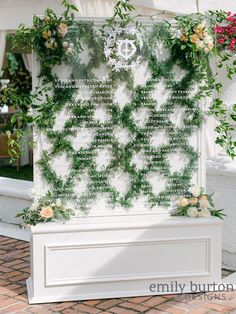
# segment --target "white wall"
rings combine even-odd
[[[28,25],[32,25],[32,18],[33,14],[40,15],[44,13],[45,9],[49,7],[54,9],[58,14],[63,11],[63,7],[60,4],[60,0],[0,0],[0,30],[13,30],[17,28],[20,23],[24,23]]]
[[[219,9],[226,11],[232,11],[233,13],[236,12],[236,4],[235,0],[199,0],[199,8],[200,12],[202,12],[208,10],[221,10]],[[182,0],[181,1],[182,3]],[[179,4],[178,5],[179,7]]]

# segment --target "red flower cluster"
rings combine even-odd
[[[218,25],[215,27],[214,32],[216,35],[216,44],[217,42],[219,48],[222,49],[229,49],[232,51],[236,50],[235,49],[236,39],[236,14],[231,14],[231,12],[228,12],[226,22],[224,26]]]

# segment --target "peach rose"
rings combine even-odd
[[[184,197],[180,197],[178,201],[179,208],[180,207],[184,207],[188,205],[189,205],[189,203],[188,199]]]
[[[67,34],[68,30],[68,26],[64,23],[60,23],[58,26],[57,30],[58,32],[61,36],[62,37],[63,37]]]
[[[210,207],[210,204],[207,197],[208,196],[202,195],[199,197],[199,204],[201,209],[206,209]]]
[[[201,39],[204,37],[203,32],[199,30],[195,30],[195,34]]]
[[[190,41],[195,44],[195,43],[199,41],[199,37],[195,34],[190,36]]]
[[[180,36],[180,40],[184,42],[187,42],[188,41],[188,37],[186,35],[182,34]]]
[[[203,194],[204,195],[200,195],[199,197],[199,200],[208,200],[208,197],[207,196]]]
[[[192,206],[196,205],[198,200],[198,199],[194,197],[191,197],[189,200],[189,204]]]
[[[53,217],[53,211],[51,206],[46,206],[48,207],[43,207],[41,211],[40,212],[41,217],[48,219]]]

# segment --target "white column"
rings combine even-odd
[[[0,30],[0,79],[2,75],[2,69],[4,58],[5,51],[6,41],[6,31],[4,30]]]

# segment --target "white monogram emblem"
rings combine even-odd
[[[117,49],[118,49],[117,51],[118,55],[119,55],[125,59],[126,61],[134,55],[137,49],[134,43],[134,40],[124,39],[126,40],[118,40]]]
[[[138,66],[141,61],[142,56],[136,52],[141,50],[143,46],[142,35],[140,31],[133,25],[129,25],[125,27],[116,26],[108,30],[107,37],[105,41],[104,48],[104,53],[106,57],[108,64],[116,71],[124,70],[128,70],[137,66]]]

